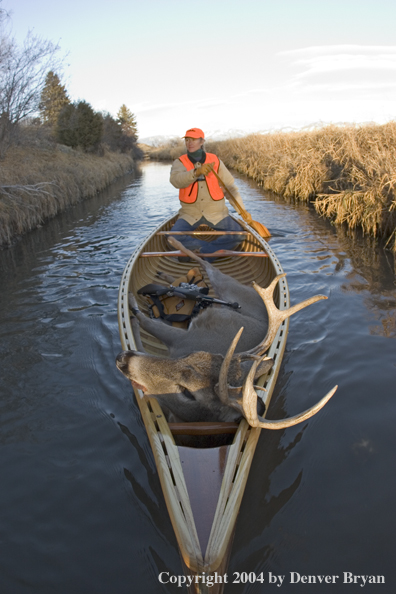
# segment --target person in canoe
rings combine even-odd
[[[219,182],[212,169],[216,172],[239,204],[244,208],[242,199],[231,174],[219,158],[214,154],[205,152],[204,147],[205,138],[203,130],[197,128],[190,128],[184,136],[187,152],[173,162],[170,175],[170,183],[179,190],[179,197],[181,205],[178,218],[171,231],[192,231],[201,225],[207,225],[215,231],[242,231],[242,227],[233,219],[229,216],[229,212],[225,202],[224,193]],[[192,251],[204,253],[212,253],[219,250],[233,250],[244,239],[244,235],[220,235],[212,241],[207,242],[191,235],[177,235],[177,239]],[[180,258],[183,262],[186,258]]]

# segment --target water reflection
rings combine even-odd
[[[371,333],[388,337],[395,337],[396,325],[396,288],[395,259],[393,254],[384,247],[384,242],[378,241],[371,237],[364,236],[360,230],[350,230],[343,226],[332,226],[329,221],[317,218],[313,210],[306,205],[302,209],[297,205],[291,203],[289,207],[298,209],[300,226],[307,230],[310,237],[315,236],[315,240],[323,247],[314,248],[310,245],[310,253],[316,262],[325,261],[322,270],[329,268],[329,274],[342,272],[345,276],[345,282],[340,286],[345,293],[351,291],[363,294],[365,306],[373,315],[377,323],[371,327]],[[271,194],[271,198],[277,203],[282,204],[283,199]]]
[[[75,206],[0,253],[0,391],[0,469],[8,487],[0,491],[0,521],[4,546],[0,560],[0,591],[23,593],[130,594],[132,585],[139,592],[172,592],[157,581],[159,571],[181,574],[180,561],[143,424],[132,399],[130,386],[116,369],[113,361],[120,348],[117,321],[117,295],[122,271],[132,251],[151,230],[178,208],[177,194],[169,183],[169,165],[150,163],[99,196]],[[331,401],[317,416],[301,426],[278,432],[262,432],[241,511],[229,571],[323,574],[352,571],[358,574],[380,573],[392,579],[395,520],[393,511],[395,431],[394,382],[395,293],[393,257],[370,240],[318,218],[308,205],[293,205],[263,193],[254,183],[242,177],[237,181],[251,216],[275,231],[270,241],[287,274],[293,304],[319,292],[330,297],[291,318],[287,349],[268,417],[289,417],[312,405],[336,383],[341,386]],[[230,584],[229,592],[262,592],[261,584]],[[305,592],[306,586],[295,584],[292,592]]]

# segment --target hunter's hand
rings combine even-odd
[[[201,175],[207,176],[212,170],[213,165],[214,167],[214,163],[206,163],[195,169],[195,176],[198,177]]]

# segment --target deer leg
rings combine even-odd
[[[169,275],[168,274],[161,271],[159,271],[156,273],[156,277],[157,276],[166,282],[172,285],[175,279],[173,276]]]
[[[257,301],[258,304],[254,290],[250,287],[244,286],[228,275],[224,274],[220,270],[201,258],[195,253],[191,251],[180,242],[173,237],[169,237],[168,241],[172,246],[180,250],[200,265],[204,269],[208,276],[211,284],[219,299],[230,301],[235,301],[239,303],[249,303]]]
[[[157,320],[151,319],[144,315],[138,308],[137,303],[133,294],[129,293],[128,299],[129,305],[133,315],[137,320],[141,328],[160,340],[170,349],[181,337],[184,334],[185,330],[181,328],[174,327],[164,323],[159,319]]]
[[[142,353],[146,353],[146,352],[141,341],[140,330],[140,326],[139,322],[136,317],[132,316],[131,317],[131,324],[133,331],[135,341],[135,345],[137,350]]]

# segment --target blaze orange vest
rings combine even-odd
[[[210,172],[205,178],[211,198],[216,201],[224,198],[224,194],[213,172]],[[185,188],[179,189],[179,201],[186,203],[193,203],[197,200],[198,190],[198,183],[196,180],[194,183]],[[214,154],[206,153],[205,163],[209,163],[214,162],[214,171],[218,172],[220,162],[218,157]],[[179,158],[188,171],[194,169],[194,165],[190,160],[186,153]]]

